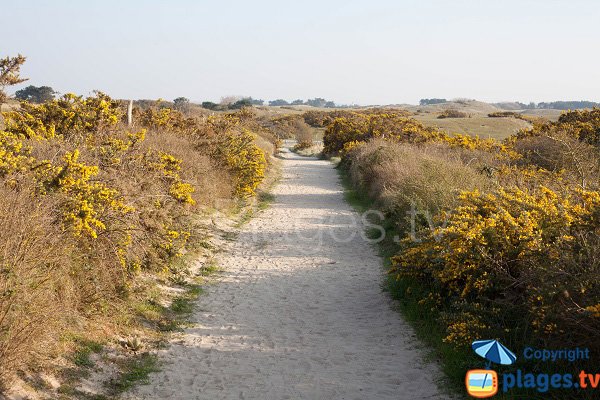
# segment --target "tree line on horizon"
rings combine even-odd
[[[266,101],[262,99],[255,99],[251,97],[243,97],[241,98],[233,96],[222,98],[220,103],[216,103],[208,101],[200,103],[203,108],[213,109],[217,109],[220,107],[226,106],[230,109],[240,108],[244,106],[261,106],[265,105],[274,106],[287,106],[304,105],[323,108],[331,108],[340,107],[333,101],[327,100],[323,98],[317,98],[305,100],[299,99],[289,101],[280,98],[274,100]]]
[[[250,97],[228,96],[222,98],[220,102],[205,101],[200,103],[203,108],[216,111],[223,111],[241,109],[242,107],[261,106],[267,105],[272,106],[290,106],[305,105],[320,108],[345,108],[351,106],[338,105],[333,101],[318,97],[313,99],[304,100],[300,99],[289,101],[282,99],[278,99],[267,101]],[[533,102],[528,103],[516,102],[500,102],[491,104],[502,109],[517,110],[547,109],[566,110],[573,110],[600,107],[600,103],[591,101],[580,100],[578,101],[563,101],[541,102],[537,103]],[[49,86],[38,86],[30,85],[14,93],[17,100],[26,101],[39,104],[55,99],[60,93]],[[181,111],[187,111],[192,103],[187,97],[178,97],[171,102],[174,107]],[[458,100],[448,100],[444,98],[424,98],[419,101],[420,106],[440,104]]]
[[[335,102],[318,97],[313,99],[304,100],[300,99],[289,101],[282,99],[278,99],[267,101],[250,97],[227,96],[222,98],[220,102],[205,101],[199,104],[203,107],[210,110],[231,110],[240,109],[244,107],[269,105],[270,106],[275,106],[306,105],[314,107],[327,108],[333,108],[338,107]],[[49,86],[38,86],[30,85],[14,93],[17,100],[26,101],[39,104],[54,100],[60,93]],[[192,103],[187,97],[178,97],[172,102],[176,109],[183,111],[188,108]]]
[[[506,102],[490,103],[493,105],[502,109],[506,109],[515,110],[519,109],[523,110],[538,109],[574,110],[581,109],[600,107],[600,103],[591,101],[580,100],[578,101],[563,101],[541,102],[537,103],[531,102],[527,104],[520,102]],[[449,102],[449,100],[442,98],[424,98],[419,101],[420,106],[440,104]],[[455,99],[450,101],[455,102],[459,102]]]
[[[568,110],[572,110],[590,108],[600,107],[600,103],[596,102],[579,100],[581,101],[562,101],[544,102],[536,103],[532,102],[526,105],[522,103],[517,102],[518,106],[523,106],[523,109],[547,109]]]

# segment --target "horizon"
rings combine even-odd
[[[133,1],[123,4],[115,1],[76,3],[62,0],[50,3],[35,1],[14,2],[3,6],[7,19],[0,27],[0,34],[8,39],[1,56],[13,56],[20,53],[28,58],[21,75],[30,79],[15,87],[12,92],[27,86],[49,86],[61,93],[73,92],[84,96],[97,89],[117,98],[129,99],[188,98],[193,102],[218,101],[223,97],[240,96],[266,100],[323,98],[339,105],[368,105],[417,104],[421,98],[467,98],[489,103],[513,102],[600,101],[600,84],[594,66],[600,62],[600,55],[590,50],[600,37],[594,25],[600,16],[600,4],[585,0],[569,1],[507,1],[482,4],[469,0],[463,0],[449,4],[438,0],[396,2],[381,0],[367,4],[357,1],[336,1],[320,4],[312,0],[299,4],[281,4],[272,0],[249,3],[234,1],[228,5],[180,0],[167,3]],[[586,57],[585,65],[572,61],[577,53]],[[37,29],[22,29],[33,24]]]

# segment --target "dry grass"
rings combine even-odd
[[[474,114],[469,118],[454,118],[438,119],[435,114],[418,114],[413,117],[427,126],[438,128],[448,133],[459,133],[471,135],[476,135],[482,138],[493,138],[499,140],[504,139],[522,129],[531,127],[531,124],[523,120],[511,118],[491,118],[486,115],[480,114]]]
[[[576,182],[583,188],[597,190],[600,186],[600,161],[597,148],[587,143],[583,142],[564,132],[549,132],[540,136],[524,137],[515,142],[515,150],[523,156],[519,164],[532,165],[553,172],[560,172],[562,176],[561,180],[568,182]]]
[[[195,192],[194,197],[197,203],[203,206],[215,207],[223,202],[224,199],[230,199],[234,190],[230,173],[223,169],[218,167],[215,162],[208,154],[198,151],[188,138],[182,136],[172,132],[157,131],[153,130],[148,132],[144,145],[145,150],[153,148],[169,152],[179,159],[183,160],[181,173],[183,180],[203,190]],[[266,151],[271,150],[273,145],[260,137],[259,139]]]
[[[536,109],[534,110],[525,110],[522,114],[529,117],[534,118],[542,118],[546,120],[553,121],[557,121],[561,114],[564,113],[564,110],[544,109]]]
[[[441,144],[435,144],[422,146],[377,139],[360,146],[349,155],[350,175],[355,186],[363,188],[379,205],[381,209],[401,222],[405,219],[413,207],[420,212],[426,212],[430,215],[452,208],[456,203],[458,193],[463,190],[482,189],[490,186],[492,182],[461,158],[461,152],[451,149]]]
[[[478,136],[484,138],[504,139],[522,129],[531,128],[530,122],[515,118],[489,118],[487,114],[504,111],[488,103],[473,101],[461,102],[463,103],[453,102],[422,106],[403,106],[393,107],[395,111],[405,110],[414,115],[414,118],[431,127],[436,127],[449,133],[459,133]],[[297,107],[293,110],[287,110],[276,107],[257,107],[257,111],[262,116],[282,115],[282,111],[290,114],[304,112],[305,117],[311,125],[316,123],[310,119],[311,115],[325,115],[333,113],[331,109],[317,109],[305,106]],[[521,113],[524,117],[534,119],[541,118],[552,121],[556,121],[563,111],[557,110],[527,110]],[[467,114],[470,118],[455,118],[438,119],[438,115],[448,108]],[[365,110],[362,108],[338,110],[339,113]]]
[[[6,383],[12,371],[29,363],[37,354],[47,353],[57,331],[61,330],[70,310],[76,306],[73,283],[68,268],[74,244],[54,223],[54,204],[29,202],[31,192],[27,190],[16,192],[0,186],[0,263],[0,365],[0,382]]]
[[[492,138],[501,140],[517,132],[518,130],[531,127],[531,124],[523,120],[512,118],[489,118],[488,114],[504,111],[490,104],[476,101],[468,101],[466,102],[451,102],[447,103],[423,106],[407,107],[408,110],[415,112],[414,118],[418,120],[427,126],[438,128],[449,133],[459,133],[482,137],[483,138]],[[438,115],[447,109],[451,109],[466,114],[470,118],[449,118],[439,119]]]
[[[308,147],[312,146],[314,139],[315,134],[314,129],[310,127],[307,123],[302,120],[296,120],[294,124],[295,130],[295,136],[298,143],[304,145]]]

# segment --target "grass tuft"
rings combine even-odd
[[[123,393],[131,388],[135,385],[140,384],[149,384],[149,376],[151,373],[160,371],[160,365],[157,356],[149,353],[144,353],[128,361],[123,367],[123,372],[119,378],[112,383],[111,391],[115,394]]]
[[[95,353],[100,353],[104,347],[101,343],[89,340],[79,338],[75,340],[79,347],[77,351],[73,355],[73,361],[75,365],[86,368],[93,367],[94,363],[91,359],[91,355]]]

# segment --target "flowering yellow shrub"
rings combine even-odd
[[[556,122],[547,122],[535,123],[533,128],[520,131],[517,135],[510,139],[514,141],[527,137],[534,136],[552,135],[557,132],[565,132],[569,135],[583,142],[596,146],[600,146],[600,108],[595,108],[592,110],[580,110],[570,111],[562,114]]]
[[[486,337],[490,332],[490,327],[484,320],[486,313],[461,312],[454,315],[443,314],[444,323],[447,327],[447,335],[444,339],[445,342],[460,346],[469,346],[473,341],[478,340],[482,337]]]
[[[596,304],[596,305],[586,307],[585,310],[592,314],[593,317],[596,318],[600,318],[600,304]]]
[[[347,113],[343,116],[334,119],[327,127],[324,137],[324,154],[348,154],[348,149],[344,150],[346,143],[363,142],[378,138],[408,143],[421,143],[442,142],[450,146],[470,150],[479,150],[514,159],[518,157],[508,143],[503,143],[491,138],[487,139],[460,134],[449,135],[442,131],[426,127],[413,118],[407,117],[405,113],[392,111],[388,112],[354,113]]]
[[[182,230],[180,231],[166,227],[165,226],[166,233],[164,242],[160,246],[171,255],[179,257],[182,255],[182,251],[187,243],[191,235],[189,231]]]
[[[148,258],[152,252],[170,240],[168,231],[187,231],[175,204],[194,204],[193,194],[196,188],[182,181],[180,174],[182,160],[162,151],[143,149],[147,130],[125,131],[118,125],[122,112],[119,103],[100,93],[86,99],[72,95],[40,105],[23,103],[20,110],[5,113],[7,129],[0,133],[0,176],[15,187],[22,179],[17,173],[27,176],[25,181],[34,183],[37,198],[42,201],[45,196],[56,202],[60,213],[57,217],[64,229],[83,242],[97,239],[102,233],[104,242],[112,242],[116,263],[122,268],[133,271],[142,264],[152,265]],[[151,193],[126,199],[122,192],[122,179],[128,180],[130,173],[156,174],[153,185],[144,188]],[[31,142],[41,149],[55,147],[62,156],[56,161],[32,157]],[[169,229],[147,223],[151,219],[165,222]],[[160,198],[161,212],[156,214],[154,200]],[[133,239],[140,237],[140,232],[145,232],[145,245]],[[84,245],[90,250],[101,244],[92,242]],[[157,257],[171,257],[171,251]],[[167,198],[171,198],[174,203],[170,205]],[[111,260],[105,255],[105,262]]]
[[[4,113],[6,129],[10,133],[22,135],[27,138],[38,138],[49,139],[58,134],[62,136],[87,135],[106,128],[114,128],[123,115],[118,103],[99,91],[94,97],[83,98],[72,94],[67,94],[59,99],[41,104],[33,104],[22,101],[20,110]]]
[[[343,150],[342,148],[341,154],[342,156],[357,148],[361,145],[365,143],[365,142],[355,140],[353,141],[352,141],[344,143]]]
[[[100,219],[111,211],[123,214],[133,211],[131,207],[126,206],[116,190],[110,188],[100,182],[95,182],[91,180],[98,172],[98,166],[88,166],[78,161],[79,157],[79,150],[66,153],[62,160],[64,164],[56,168],[50,168],[45,171],[53,171],[53,176],[46,176],[43,183],[46,188],[53,188],[66,195],[63,206],[64,219],[77,236],[87,232],[92,238],[98,237],[98,230],[105,230],[107,225]]]
[[[257,144],[257,136],[254,132],[264,130],[261,126],[251,123],[255,116],[251,110],[243,108],[240,112],[212,115],[200,122],[186,117],[178,111],[163,108],[145,110],[142,114],[142,122],[152,128],[162,128],[172,130],[193,140],[199,148],[203,148],[220,165],[233,175],[235,195],[243,198],[254,195],[257,187],[263,180],[267,162],[264,151]],[[189,203],[194,189],[188,184],[175,180],[170,191],[171,195],[178,200]],[[169,170],[170,166],[166,164],[162,166],[165,171]],[[163,163],[170,161],[164,158]]]
[[[194,205],[196,201],[191,197],[195,190],[193,186],[187,183],[179,182],[181,181],[177,181],[170,185],[169,193],[177,200],[186,203]]]
[[[376,138],[383,138],[396,140],[413,143],[420,143],[440,139],[444,134],[434,129],[425,127],[419,122],[412,118],[406,117],[405,113],[391,112],[375,112],[371,113],[352,113],[346,116],[336,118],[328,125],[324,135],[324,153],[329,154],[337,154],[344,149],[344,144],[348,142],[359,141],[364,142]]]
[[[69,94],[55,100],[37,105],[24,102],[20,107],[3,114],[5,129],[0,131],[0,241],[0,269],[8,267],[10,274],[0,274],[0,316],[0,336],[6,333],[0,354],[0,378],[15,371],[15,359],[40,359],[50,345],[58,342],[65,328],[89,327],[98,316],[115,324],[130,323],[129,299],[147,295],[148,276],[139,279],[141,273],[165,273],[160,276],[180,283],[189,272],[186,260],[178,260],[206,234],[198,215],[199,207],[212,206],[223,198],[232,199],[234,186],[238,196],[251,196],[263,177],[267,163],[261,147],[271,150],[270,133],[256,121],[255,115],[248,110],[206,118],[188,118],[176,111],[166,108],[134,109],[134,129],[130,130],[123,125],[124,104],[101,93],[85,98]]]
[[[377,115],[350,113],[338,116],[328,125],[324,139],[326,153],[340,155],[354,185],[372,198],[402,239],[392,260],[391,272],[397,279],[395,287],[407,303],[434,317],[446,333],[444,340],[456,346],[466,346],[475,339],[496,337],[515,347],[536,342],[564,347],[584,345],[600,352],[600,198],[600,109],[564,113],[557,122],[535,121],[533,128],[524,130],[502,142],[459,134],[453,135],[425,128],[409,118],[382,111]]]
[[[30,158],[30,150],[18,136],[4,131],[0,131],[0,178],[8,174],[19,170],[23,170]]]
[[[227,132],[220,140],[219,146],[216,147],[216,152],[219,158],[222,160],[229,170],[233,172],[236,178],[235,187],[236,194],[241,197],[246,197],[254,195],[256,189],[264,177],[266,166],[266,161],[264,152],[255,144],[255,136],[248,130]]]
[[[478,136],[473,136],[461,134],[454,134],[450,135],[444,135],[438,138],[452,147],[457,147],[469,150],[480,150],[502,156],[505,156],[512,159],[516,159],[519,157],[512,148],[508,144],[500,142],[492,138],[482,139]]]
[[[182,182],[179,173],[181,166],[182,160],[178,159],[172,155],[167,153],[150,150],[144,156],[148,167],[156,171],[160,172],[169,185],[169,194],[175,199],[183,203],[194,205],[196,201],[191,197],[195,190],[195,189],[192,185]]]
[[[159,100],[155,107],[149,108],[140,112],[135,109],[134,118],[135,121],[139,121],[140,125],[157,130],[166,130],[183,134],[189,134],[198,130],[199,127],[196,120],[192,118],[188,118],[182,113],[176,110],[169,108],[159,108],[160,102]]]
[[[163,108],[157,110],[149,109],[147,113],[149,120],[144,123],[148,125],[153,125],[159,127],[163,127],[169,125],[173,125],[175,121],[174,122],[175,115],[180,116],[175,110],[168,108]]]
[[[137,132],[127,132],[127,140],[116,137],[108,137],[99,145],[100,165],[108,167],[114,167],[119,165],[126,153],[136,150],[140,143],[144,141],[147,131],[146,129],[142,129]]]
[[[426,283],[432,292],[463,306],[458,311],[458,316],[476,306],[481,310],[477,315],[496,330],[501,330],[501,320],[508,326],[519,326],[500,318],[503,304],[513,312],[516,308],[523,307],[524,317],[535,331],[548,335],[556,331],[568,329],[576,321],[600,332],[600,324],[589,320],[585,307],[595,305],[600,297],[600,282],[595,278],[600,271],[600,267],[593,254],[580,254],[578,249],[591,245],[589,241],[600,233],[600,193],[573,189],[566,193],[558,193],[546,187],[540,187],[535,191],[499,188],[496,193],[465,192],[461,194],[459,207],[438,215],[439,226],[427,234],[420,243],[405,238],[402,251],[393,258],[393,270],[400,279],[407,278]],[[449,324],[447,341],[469,336],[466,332],[459,336],[456,331],[462,325]],[[482,329],[482,322],[473,321],[473,329]]]

